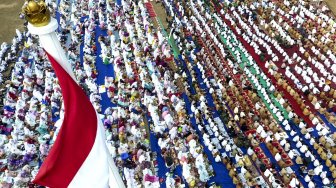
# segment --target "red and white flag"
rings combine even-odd
[[[56,73],[62,92],[64,107],[64,119],[56,140],[47,157],[44,161],[40,169],[33,182],[37,184],[53,188],[64,188],[68,187],[79,188],[105,188],[109,187],[118,188],[125,188],[124,184],[107,148],[105,138],[103,125],[96,111],[83,90],[74,79],[73,73],[68,62],[57,62],[53,56],[47,53],[49,59]]]

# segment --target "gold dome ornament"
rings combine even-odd
[[[48,25],[50,22],[51,17],[50,16],[50,12],[44,0],[26,0],[26,1],[22,9],[22,13],[25,15],[25,19],[31,24],[36,27],[42,27]]]

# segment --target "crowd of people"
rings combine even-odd
[[[203,72],[202,76],[207,86],[215,105],[219,108],[218,101],[226,101],[233,114],[233,121],[251,142],[252,148],[247,152],[257,164],[260,160],[267,168],[262,167],[263,176],[268,183],[274,187],[293,186],[315,187],[325,185],[331,185],[335,179],[335,160],[334,141],[335,135],[334,118],[335,114],[333,80],[335,76],[331,69],[333,54],[331,50],[325,49],[328,57],[319,53],[315,46],[315,52],[309,50],[305,43],[311,42],[312,34],[307,40],[292,28],[300,30],[301,26],[297,22],[292,23],[284,22],[282,26],[275,26],[280,23],[268,18],[292,17],[298,20],[305,18],[305,14],[309,15],[315,19],[316,7],[303,1],[291,3],[286,1],[286,5],[292,7],[292,12],[280,2],[275,5],[273,1],[253,2],[227,2],[218,7],[218,2],[180,2],[166,3],[167,12],[174,14],[176,24],[184,23],[188,31],[182,27],[175,38],[176,42],[181,43],[181,34],[185,39],[189,36],[203,47],[197,60],[202,61],[204,67],[197,63],[198,68]],[[316,19],[317,23],[323,24],[322,19],[330,24],[329,30],[329,40],[323,39],[325,45],[329,44],[334,36],[334,22],[327,7],[322,7],[324,12]],[[306,70],[301,79],[297,78],[291,71],[299,70],[300,66]],[[238,184],[252,183],[250,173],[245,173],[247,177],[241,179]],[[282,31],[282,27],[287,28],[287,33],[294,33],[300,40],[295,41]],[[226,126],[230,127],[233,123],[229,121]],[[302,51],[309,51],[304,54],[298,54]],[[290,24],[292,31],[285,25]],[[266,155],[268,149],[272,155]],[[320,56],[321,64],[317,61]],[[227,84],[223,89],[223,82]],[[273,30],[266,29],[272,26]],[[287,11],[281,11],[282,7]],[[278,53],[272,52],[278,49]],[[213,78],[213,82],[207,80]],[[312,82],[306,82],[309,78]],[[270,15],[261,16],[266,13]],[[291,59],[288,54],[293,55]],[[290,67],[295,65],[295,69]],[[234,137],[239,138],[239,134]],[[311,61],[312,65],[307,63]]]
[[[58,36],[72,66],[75,76],[104,122],[107,146],[127,187],[167,187],[171,188],[194,187],[314,187],[331,186],[336,183],[336,93],[335,36],[336,22],[328,7],[312,4],[307,0],[284,1],[237,1],[165,0],[158,3],[166,10],[168,27],[164,27],[156,15],[151,3],[138,0],[115,1],[111,0],[48,0],[48,4],[53,15],[59,22]],[[56,138],[63,118],[62,96],[58,81],[44,52],[38,44],[38,39],[26,30],[18,31],[11,44],[3,43],[0,49],[0,88],[2,100],[0,107],[0,187],[39,187],[31,182]]]

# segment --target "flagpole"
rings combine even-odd
[[[61,62],[68,62],[68,60],[63,48],[62,47],[58,39],[55,31],[56,31],[58,27],[58,23],[56,19],[52,18],[51,18],[49,23],[45,26],[39,27],[37,27],[30,23],[28,23],[28,29],[30,33],[34,35],[38,35],[40,40],[40,44],[42,48],[55,58],[56,61]],[[61,65],[74,80],[76,80],[76,78],[72,70],[70,63],[66,63],[68,64],[63,64]]]
[[[104,128],[98,114],[92,114],[97,113],[83,91],[80,88],[64,50],[55,32],[58,28],[58,24],[56,19],[51,17],[49,9],[43,0],[27,0],[22,10],[28,23],[28,29],[31,34],[39,36],[41,46],[46,52],[55,70],[59,77],[63,97],[64,101],[67,101],[66,112],[68,116],[64,120],[62,125],[66,126],[61,137],[56,140],[57,144],[54,145],[47,158],[44,162],[47,164],[41,167],[37,178],[35,177],[36,182],[47,186],[51,185],[55,187],[58,185],[70,187],[83,187],[88,186],[93,183],[99,187],[107,187],[109,181],[112,187],[125,188],[124,182],[121,178],[118,170],[107,148],[106,143]],[[82,138],[84,133],[88,138],[81,141],[81,150],[75,149],[77,153],[72,151],[76,145],[73,141],[74,137]],[[53,162],[57,161],[61,164],[67,164],[70,159],[72,163],[71,169],[62,168]],[[85,131],[82,131],[80,136],[76,131],[85,123]],[[65,151],[62,156],[58,155],[60,151]],[[80,113],[84,113],[86,116],[82,118]],[[63,181],[59,181],[58,178],[62,179],[62,175],[64,176]],[[94,169],[101,170],[96,172],[91,171]],[[89,179],[94,178],[94,183]],[[78,124],[76,120],[82,120]],[[74,80],[78,84],[73,84]],[[64,141],[68,147],[64,146]],[[74,96],[75,100],[71,102]],[[77,158],[71,157],[75,155]]]

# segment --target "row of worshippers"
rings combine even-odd
[[[254,83],[259,84],[255,77],[245,69],[247,76],[240,74],[238,64],[228,58],[229,66],[225,66],[226,73],[221,77],[223,65],[218,64],[225,56],[234,57],[228,54],[228,48],[233,49],[235,56],[241,56],[240,51],[232,48],[236,43],[225,45],[215,39],[213,31],[220,27],[206,26],[202,36],[208,36],[206,46],[196,55],[190,54],[196,64],[187,61],[189,69],[192,74],[193,85],[200,96],[194,103],[195,107],[193,114],[198,122],[197,126],[192,126],[185,107],[186,103],[180,93],[177,82],[181,80],[186,86],[186,69],[181,75],[170,69],[171,52],[161,33],[157,32],[159,38],[157,43],[146,9],[142,3],[122,1],[124,6],[120,9],[111,1],[104,2],[84,1],[78,2],[60,1],[61,14],[73,16],[61,16],[61,41],[71,56],[76,75],[88,94],[96,109],[102,111],[96,82],[98,73],[95,66],[96,52],[96,45],[102,46],[102,59],[107,64],[113,62],[116,78],[105,78],[109,86],[108,95],[118,107],[105,110],[106,117],[105,122],[110,150],[124,174],[128,187],[134,187],[144,184],[145,187],[158,187],[163,180],[157,176],[157,169],[153,168],[157,155],[151,150],[143,116],[142,107],[148,110],[148,120],[161,149],[161,153],[169,170],[173,171],[181,163],[183,177],[190,187],[204,185],[214,173],[198,137],[203,137],[204,142],[217,162],[224,162],[236,186],[255,185],[254,179],[259,173],[251,164],[247,156],[242,154],[237,146],[244,137],[241,133],[245,133],[249,138],[251,145],[248,153],[258,165],[270,182],[290,184],[294,188],[298,183],[297,178],[283,167],[281,171],[283,178],[278,178],[274,169],[269,164],[259,146],[259,142],[267,139],[267,146],[276,146],[272,153],[281,167],[281,162],[291,161],[278,159],[285,153],[298,164],[302,163],[300,157],[314,161],[314,175],[306,174],[304,180],[313,186],[312,177],[319,175],[327,184],[329,174],[316,157],[315,151],[309,151],[303,143],[313,145],[323,160],[327,157],[324,148],[320,149],[318,143],[332,147],[322,124],[316,129],[323,134],[317,142],[315,136],[303,131],[296,131],[288,122],[284,124],[289,137],[295,142],[295,146],[301,153],[293,152],[291,144],[274,119],[270,118],[271,114],[253,90],[248,90],[248,96],[255,104],[257,110],[249,111],[249,107],[241,95],[241,85],[237,84],[237,72],[245,88],[250,88],[251,84],[247,81],[247,77],[254,79]],[[39,49],[30,46],[19,61],[7,93],[6,104],[3,115],[5,124],[4,133],[11,136],[2,137],[4,147],[2,159],[8,158],[5,170],[1,177],[5,180],[4,187],[13,185],[27,186],[38,169],[38,161],[42,161],[52,143],[55,127],[50,126],[54,117],[62,116],[60,90],[49,65],[43,60],[45,56]],[[174,32],[174,38],[182,42],[177,45],[182,51],[188,48],[183,57],[187,60],[187,55],[191,52],[193,42],[187,40],[180,31],[178,36]],[[226,127],[216,118],[211,115],[211,102],[204,96],[210,94],[213,99],[217,110],[221,111]],[[166,174],[166,186],[171,187],[184,186],[181,177]],[[94,39],[97,22],[101,30],[107,28],[111,38],[99,37],[99,44]],[[175,7],[184,15],[183,3],[171,4],[165,1],[172,11]],[[79,44],[84,41],[83,66],[79,59],[80,51]],[[181,29],[180,23],[189,21],[185,18],[179,20],[176,14],[174,25]],[[210,93],[202,93],[199,83],[203,80]],[[36,147],[43,154],[40,160],[36,157]],[[89,16],[82,24],[78,18],[85,15]],[[33,64],[27,52],[35,54]],[[263,85],[258,85],[265,96],[272,96],[261,89]],[[111,13],[111,18],[104,13],[105,8]],[[203,131],[201,135],[196,134],[194,128]],[[221,109],[225,101],[229,102],[228,107]],[[70,27],[75,28],[70,30],[70,40],[66,31]],[[22,98],[14,95],[22,90]],[[201,18],[212,19],[207,15],[201,14]],[[191,25],[202,22],[192,19]],[[227,29],[223,34],[228,38],[230,34]],[[221,147],[226,148],[224,153],[219,152]],[[300,125],[300,129],[305,130],[305,124]],[[253,127],[248,123],[253,119]],[[27,41],[31,41],[33,37],[28,37]],[[260,111],[262,123],[258,117]],[[204,5],[199,6],[204,12]],[[287,111],[292,109],[287,104]],[[71,40],[69,47],[65,44]],[[31,63],[33,71],[28,68]],[[217,51],[212,50],[218,45]],[[273,107],[276,112],[281,110]],[[24,83],[22,89],[19,83]],[[298,119],[295,113],[293,119]],[[214,79],[207,78],[214,75]],[[15,122],[23,126],[16,126]],[[201,73],[201,79],[197,76]]]
[[[315,134],[315,139],[318,139],[323,138],[328,140],[332,140],[333,134],[332,136],[333,131],[329,131],[329,127],[323,124],[319,118],[314,117],[314,115],[307,113],[313,121],[313,124],[316,125],[316,132],[320,133],[319,134]],[[331,161],[332,161],[333,151],[332,147],[334,143],[332,142],[323,142],[325,143],[321,143],[325,148],[324,154],[325,152],[329,153],[329,157],[327,158],[326,159],[325,154],[322,155],[324,159],[322,160],[326,160],[326,165],[332,169],[333,169]],[[309,100],[313,103],[315,107],[319,108],[319,106],[316,102],[316,97],[314,97],[311,95],[308,96]],[[331,123],[333,123],[335,124],[333,120],[332,121],[334,115],[331,115],[329,119]],[[302,131],[307,135],[307,138],[311,137],[310,136],[310,134],[306,132],[304,128]],[[328,99],[335,100],[332,97]],[[329,102],[331,105],[333,104]],[[290,89],[288,92],[291,91]],[[294,95],[295,97],[297,96],[295,95]],[[314,130],[313,134],[315,132]],[[326,182],[328,182],[327,179]],[[315,100],[315,104],[314,102]]]
[[[258,128],[257,130],[261,129],[261,131],[256,131],[261,134],[260,135],[261,137],[265,137],[267,136],[266,140],[267,139],[269,139],[268,137],[270,136],[264,133],[266,132],[264,132],[262,127],[259,125],[259,127],[257,123]],[[240,115],[241,118],[244,118],[245,114],[241,112]],[[237,106],[234,110],[234,113],[238,113],[238,111]],[[236,121],[237,120],[239,119],[239,115],[236,119],[237,114],[235,117]],[[231,66],[232,64],[231,62],[231,65],[229,61],[229,63]],[[234,70],[233,72],[238,72]],[[234,66],[233,68],[235,69]],[[229,84],[230,85],[233,83]],[[217,41],[216,42],[217,44]]]
[[[325,175],[322,175],[322,179],[324,177],[324,183],[328,183],[329,180],[328,180],[328,178],[325,178]],[[305,152],[305,149],[302,149],[303,152]],[[326,174],[325,172],[324,174]],[[330,161],[329,162],[330,163]],[[310,183],[311,184],[311,182]],[[204,16],[205,17],[205,16]],[[308,135],[309,135],[309,134]],[[331,136],[331,135],[330,135]],[[308,137],[309,137],[309,136]],[[312,185],[311,186],[312,186]]]
[[[28,187],[32,185],[31,180],[36,174],[38,170],[39,164],[47,155],[50,146],[53,142],[53,134],[56,128],[52,126],[54,118],[60,116],[61,102],[61,91],[50,64],[46,61],[46,57],[43,50],[33,43],[37,42],[36,38],[30,35],[29,32],[23,32],[15,37],[24,37],[24,41],[16,48],[22,50],[17,52],[12,60],[14,62],[10,77],[6,83],[6,87],[3,98],[3,108],[1,111],[1,137],[0,141],[1,159],[1,187]]]
[[[331,51],[326,52],[329,56],[329,58],[317,51],[315,47],[310,45],[312,48],[311,52],[307,45],[303,45],[299,48],[298,52],[291,52],[294,50],[289,50],[289,54],[273,39],[270,44],[275,47],[276,51],[272,54],[273,60],[271,60],[276,62],[279,59],[277,55],[280,55],[280,61],[284,60],[281,56],[283,56],[287,62],[291,65],[296,61],[294,71],[287,66],[285,62],[281,64],[281,68],[286,68],[285,75],[291,80],[292,80],[298,89],[305,93],[309,93],[310,92],[315,95],[323,97],[322,100],[314,101],[309,100],[313,103],[313,108],[319,111],[327,116],[329,121],[333,122],[334,118],[330,114],[324,112],[328,109],[333,109],[334,105],[335,107],[334,99],[336,95],[334,93],[334,87],[335,87],[333,83],[336,79],[335,75],[332,72],[330,61],[334,56]],[[249,26],[242,21],[238,14],[235,14],[236,18],[238,19],[242,26],[251,35],[251,32],[249,28],[254,28],[258,36],[254,35],[252,37],[253,40],[258,41],[262,41],[262,44],[264,44],[263,39],[265,34],[260,30],[253,24]],[[240,9],[240,12],[244,11],[251,12],[250,10]],[[274,28],[276,29],[267,32],[276,32],[279,28]],[[249,38],[245,35],[244,39],[249,42]],[[324,64],[317,61],[317,58],[323,62]],[[293,54],[291,58],[288,55]],[[329,95],[329,99],[325,97]],[[332,36],[333,31],[330,31]],[[329,23],[333,26],[332,22]],[[255,46],[255,48],[260,48]],[[313,53],[318,53],[317,55]]]
[[[210,142],[209,140],[209,136],[206,132],[204,135],[204,138],[206,146],[208,146],[210,151],[213,151],[213,153],[216,158],[216,162],[221,162],[222,160],[222,155],[218,155],[219,151],[217,147],[221,147],[221,146],[216,145],[214,148],[213,144],[215,144],[219,142],[218,140],[222,141],[222,146],[223,147],[225,147],[225,150],[230,153],[237,157],[239,158],[239,155],[235,154],[236,152],[237,154],[237,147],[234,143],[228,144],[229,137],[223,137],[224,131],[223,132],[221,128],[218,129],[218,125],[214,124],[210,117],[209,121],[210,125],[211,126],[207,125],[206,126],[202,125],[201,120],[195,121],[199,123],[198,128],[203,131],[204,127],[207,127],[206,131],[207,133],[210,128],[210,127],[214,129],[215,133],[211,132],[211,136],[215,136],[219,138],[219,139],[214,138]],[[205,114],[207,115],[207,104],[204,97],[201,96],[199,100],[201,101],[200,106],[200,110],[194,107],[192,107],[192,110],[197,114],[194,114],[198,117],[202,117],[199,112],[201,112],[205,110]],[[229,165],[233,163],[229,163],[227,158],[225,158],[226,154],[223,155],[223,160],[225,164],[229,167],[230,172],[230,176],[233,177],[233,178],[234,183],[241,187],[241,183],[238,183],[238,176],[234,175],[234,171],[236,167]],[[247,176],[249,180],[249,185],[254,185],[255,183],[256,182],[252,182],[252,178],[249,171],[247,174],[245,170],[243,170],[243,174],[246,174],[246,178]],[[248,168],[250,166],[249,160],[245,160],[247,156],[245,156],[244,160],[247,164]],[[204,70],[199,63],[198,68],[199,66],[203,72]],[[235,160],[241,164],[245,162],[239,161],[241,160],[237,160]],[[202,77],[206,79],[204,71],[203,74],[204,75]],[[212,88],[211,87],[210,91],[214,89]],[[197,78],[193,78],[194,81]],[[209,84],[209,81],[205,83]],[[221,131],[218,130],[220,129]]]
[[[4,107],[1,113],[1,123],[1,173],[0,177],[1,187],[29,187],[34,186],[31,181],[37,173],[40,166],[47,154],[55,139],[63,118],[61,91],[50,64],[47,59],[43,50],[38,47],[38,40],[28,32],[18,33],[14,40],[22,39],[24,40],[16,42],[13,40],[12,52],[8,53],[12,55],[11,59],[5,58],[15,63],[8,82],[6,82],[6,91],[4,97]],[[67,24],[60,24],[64,27],[59,35],[63,47],[66,47],[68,26]],[[65,17],[60,17],[61,23],[68,23]],[[67,13],[68,9],[60,11],[63,14]],[[66,5],[60,3],[61,7]]]
[[[280,86],[283,86],[298,102],[305,116],[309,118],[314,126],[316,126],[314,132],[308,133],[305,128],[301,131],[310,139],[312,133],[316,140],[329,140],[319,143],[323,147],[323,151],[318,152],[326,163],[327,169],[330,168],[332,173],[335,166],[333,167],[335,155],[334,143],[332,140],[334,136],[333,133],[335,122],[335,113],[334,115],[335,103],[334,86],[332,80],[336,77],[330,69],[330,64],[327,62],[334,58],[332,52],[324,50],[324,54],[320,54],[321,52],[316,51],[316,47],[313,45],[311,52],[310,49],[311,45],[302,45],[299,50],[301,54],[294,52],[292,56],[300,61],[300,63],[295,65],[294,71],[293,71],[287,67],[284,75],[291,79],[295,79],[294,82],[296,85],[289,86],[290,82],[280,77],[281,69],[276,74],[276,79],[278,79]],[[317,22],[316,25],[321,24],[321,19],[325,19],[328,17],[328,24],[330,24],[329,28],[324,30],[325,33],[330,33],[326,36],[334,36],[334,22],[331,17],[321,14],[322,18],[316,18]],[[301,88],[305,90],[305,94],[307,98],[308,103],[304,103],[300,97],[301,95],[297,89],[301,89]],[[319,117],[319,113],[324,115],[329,122],[324,121]],[[275,62],[269,62],[272,64],[272,68],[276,67]],[[286,54],[291,52],[290,51],[281,50]],[[316,114],[309,112],[312,111],[317,110]],[[256,26],[251,24],[250,28],[254,28]],[[313,145],[315,141],[310,141],[311,145]],[[300,75],[301,72],[303,76],[301,80]],[[308,104],[310,108],[305,107]],[[307,43],[311,43],[311,41],[307,41]],[[304,59],[301,62],[300,58]],[[287,127],[288,131],[291,128]],[[250,30],[248,27],[246,30]],[[318,46],[318,43],[314,45]],[[308,84],[305,87],[304,84]],[[308,62],[312,64],[307,64]]]
[[[136,32],[136,28],[140,30],[141,26],[134,23],[134,18],[141,18],[140,12],[142,11],[137,4],[124,1],[122,7],[113,9],[113,17],[108,18],[107,25],[109,36],[102,39],[100,43],[106,46],[106,53],[112,54],[114,70],[114,77],[105,77],[105,83],[109,99],[117,106],[106,109],[104,124],[107,128],[109,147],[113,157],[117,160],[117,165],[123,173],[125,178],[127,187],[136,187],[140,186],[153,187],[160,187],[160,182],[154,167],[155,155],[150,149],[150,145],[147,132],[145,126],[144,112],[141,105],[142,92],[139,87],[137,71],[135,65],[131,60],[135,55],[127,48],[137,41],[129,37],[129,31]],[[133,11],[135,14],[131,14],[127,11]],[[126,23],[129,23],[129,28],[126,28]],[[109,45],[107,40],[111,40]]]
[[[320,136],[316,135],[315,134],[315,139],[319,139],[320,137],[321,136],[325,138],[332,138],[333,135],[331,134],[334,132],[328,130],[328,127],[324,126],[321,125],[323,124],[318,124],[318,126],[316,126],[316,130],[318,131]],[[330,166],[332,170],[333,169],[331,161],[332,161],[332,153],[333,151],[331,147],[333,144],[333,142],[329,142],[329,145],[327,149],[326,147],[327,152],[332,152],[329,155],[328,160],[326,157],[322,157],[325,158],[322,160],[326,160],[326,163],[329,168]],[[307,135],[307,138],[310,138],[310,134],[306,132],[304,128],[302,131],[306,133],[303,133]],[[327,183],[328,181],[326,178],[325,182]],[[316,125],[318,121],[314,123]],[[313,119],[318,120],[317,118],[312,119],[315,120]],[[322,155],[325,156],[325,155],[326,154]],[[323,144],[325,144],[324,142]],[[288,127],[287,128],[288,130]]]
[[[128,187],[133,187],[141,184],[141,180],[145,179],[145,187],[158,187],[160,180],[149,165],[151,160],[156,160],[153,152],[150,156],[148,133],[138,123],[138,119],[142,119],[148,113],[148,119],[152,133],[156,138],[161,151],[155,155],[161,155],[164,159],[164,164],[172,173],[177,165],[182,165],[182,172],[183,178],[189,186],[193,187],[197,185],[204,186],[211,176],[212,169],[205,154],[202,151],[201,146],[188,120],[183,100],[177,88],[174,78],[180,76],[170,70],[167,64],[175,62],[168,62],[172,59],[169,48],[160,33],[158,31],[158,40],[153,37],[155,32],[152,27],[146,9],[142,3],[137,4],[123,1],[123,5],[128,5],[123,7],[122,15],[116,15],[120,25],[110,32],[113,40],[121,38],[111,45],[113,55],[115,58],[114,63],[115,79],[106,78],[106,82],[109,83],[109,94],[111,101],[117,103],[116,109],[112,113],[106,121],[112,124],[117,123],[119,131],[118,140],[113,140],[112,148],[117,149],[120,162],[118,164],[122,165],[127,182]],[[183,186],[184,182],[181,177],[171,175],[167,172],[165,179],[166,187],[178,187]],[[139,168],[135,168],[128,163],[135,163]],[[141,107],[145,107],[146,111],[142,112]],[[135,153],[139,153],[137,157],[132,157]],[[146,168],[141,174],[140,168]],[[128,48],[134,48],[133,52]],[[111,23],[117,24],[117,21]],[[131,10],[134,14],[130,14]],[[137,105],[141,103],[143,106]],[[112,135],[116,133],[112,131]],[[147,140],[144,144],[143,140]]]
[[[8,69],[11,62],[14,61],[18,53],[18,49],[22,44],[23,40],[25,36],[17,29],[16,30],[16,35],[13,39],[11,44],[9,44],[5,42],[2,43],[0,47],[0,61],[1,59],[0,66],[0,84],[4,84],[8,77],[8,75],[5,75]]]

